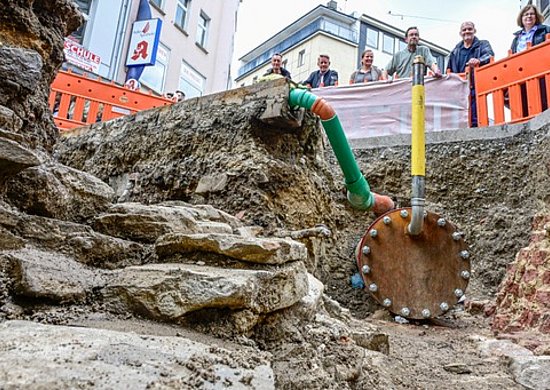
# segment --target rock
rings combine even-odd
[[[153,388],[164,389],[205,388],[252,389],[274,389],[274,374],[266,354],[257,351],[233,350],[210,346],[180,337],[161,337],[124,333],[108,330],[61,326],[41,325],[23,321],[8,321],[0,324],[0,375],[3,387],[23,389],[52,388],[119,388],[122,383],[125,388],[140,389]],[[19,348],[13,348],[13,340],[18,340]]]
[[[23,127],[23,122],[12,110],[7,107],[0,105],[0,128],[5,129],[9,131],[17,132]]]
[[[37,156],[26,148],[15,142],[5,138],[0,138],[0,177],[5,177],[12,176],[22,171],[27,168],[39,165],[40,161]]]
[[[143,205],[136,203],[115,204],[105,213],[100,215],[95,218],[92,225],[96,231],[116,237],[147,243],[153,243],[162,235],[170,233],[194,233],[213,232],[230,234],[234,231],[229,224],[220,221],[222,213],[216,213],[214,209],[210,210],[188,206],[184,207],[172,204],[156,205]]]
[[[58,302],[83,302],[94,287],[101,287],[104,283],[101,273],[87,268],[74,260],[63,255],[46,252],[30,248],[24,248],[19,250],[4,252],[1,259],[10,263],[11,272],[13,276],[15,290],[17,295],[33,298],[46,299]]]
[[[195,188],[195,193],[200,194],[204,194],[212,192],[219,192],[224,190],[227,184],[228,180],[227,175],[222,173],[217,175],[210,175],[204,176],[200,179],[196,189]]]
[[[306,260],[307,258],[307,251],[304,245],[295,241],[286,239],[266,238],[248,238],[240,236],[214,233],[208,234],[190,234],[174,233],[165,235],[160,237],[155,244],[155,251],[160,258],[168,257],[177,253],[203,252],[219,254],[239,260],[261,264],[283,264],[288,262]]]
[[[520,357],[512,358],[510,365],[510,369],[517,383],[518,383],[528,389],[535,390],[543,390],[550,389],[550,356],[525,357]]]
[[[11,204],[30,214],[69,221],[82,222],[105,210],[110,206],[114,196],[113,190],[107,185],[90,174],[54,163],[49,163],[27,169],[16,176],[8,179],[6,195]]]
[[[446,371],[451,372],[455,374],[470,374],[473,372],[472,371],[466,364],[462,363],[452,363],[450,364],[444,365],[443,368]]]
[[[9,83],[13,93],[27,94],[38,86],[42,76],[42,71],[43,63],[42,58],[38,52],[24,48],[12,47],[4,47],[0,46],[0,74],[2,74],[2,83]]]
[[[101,291],[104,301],[117,312],[128,311],[145,315],[150,318],[166,321],[174,321],[193,311],[210,308],[217,309],[229,308],[233,310],[242,309],[249,309],[256,313],[267,313],[290,306],[299,301],[308,291],[307,276],[303,263],[294,262],[275,268],[262,270],[228,269],[190,264],[159,264],[129,267],[119,271],[113,271],[113,277]]]

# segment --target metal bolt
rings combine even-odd
[[[362,270],[363,274],[369,274],[371,270],[369,266],[367,265],[363,265]]]
[[[410,309],[406,307],[403,307],[400,312],[404,317],[406,317],[410,315]]]
[[[391,217],[387,216],[384,216],[383,219],[383,223],[387,225],[388,225],[392,222]]]
[[[429,309],[423,309],[421,313],[424,318],[429,318],[431,315],[431,313]]]
[[[439,307],[440,307],[440,309],[444,312],[448,311],[449,310],[449,306],[448,303],[444,302],[442,302]]]
[[[409,214],[407,210],[401,210],[400,212],[400,216],[403,218],[407,218]]]
[[[389,307],[393,304],[392,303],[391,299],[387,298],[385,298],[382,303],[384,307]]]
[[[369,286],[369,290],[370,292],[374,292],[378,291],[378,287],[375,283],[371,283]]]
[[[454,293],[457,298],[459,298],[464,294],[463,291],[463,290],[457,288],[457,289],[454,290]]]
[[[469,252],[466,250],[464,250],[460,252],[459,255],[462,259],[467,260],[470,256]]]
[[[366,246],[363,246],[362,251],[363,255],[367,255],[370,254],[371,250],[370,251],[370,247]]]
[[[439,218],[437,221],[438,226],[442,227],[446,226],[446,220],[443,218]]]
[[[370,236],[373,238],[377,237],[378,233],[379,232],[375,229],[372,229],[370,232]]]
[[[462,238],[462,233],[460,232],[456,232],[452,233],[452,236],[453,240],[458,241]]]
[[[461,275],[462,278],[468,280],[470,277],[470,272],[465,270],[463,271],[462,271],[460,275]]]

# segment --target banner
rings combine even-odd
[[[88,72],[98,73],[100,68],[101,60],[100,56],[96,55],[85,48],[78,43],[74,41],[69,38],[64,38],[64,50],[65,60],[69,63],[75,65],[84,70]]]
[[[411,133],[411,78],[397,80],[392,82],[382,81],[344,86],[313,89],[312,93],[324,98],[331,104],[339,118],[348,139],[355,139],[379,136]],[[425,131],[428,132],[468,127],[468,101],[469,87],[467,81],[463,80],[456,74],[449,74],[440,79],[430,78],[425,78]]]

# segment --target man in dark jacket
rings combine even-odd
[[[266,73],[262,76],[267,76],[273,74],[278,74],[288,79],[291,79],[291,75],[289,71],[282,67],[282,55],[279,53],[274,53],[271,59],[271,63],[272,67],[266,71]]]
[[[474,23],[470,21],[466,21],[461,24],[460,33],[462,40],[451,52],[447,68],[451,73],[464,73],[467,67],[481,66],[490,62],[490,58],[495,55],[488,40],[480,40],[475,35],[476,31]],[[474,86],[475,88],[473,77],[470,80],[470,123],[471,127],[477,127],[477,108],[475,98],[476,96]]]
[[[465,72],[467,66],[481,66],[489,63],[491,56],[495,56],[490,43],[486,40],[480,40],[475,35],[476,31],[474,23],[469,21],[467,21],[461,24],[460,33],[462,39],[451,52],[447,69],[454,73],[461,73]]]
[[[337,71],[329,69],[330,65],[330,57],[325,54],[320,54],[317,63],[319,70],[312,72],[309,76],[304,82],[305,85],[310,88],[318,88],[328,86],[338,86],[338,75]]]

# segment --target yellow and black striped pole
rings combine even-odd
[[[425,168],[426,164],[425,147],[425,99],[424,76],[426,66],[422,56],[416,56],[413,62],[412,93],[412,134],[411,145],[412,143],[411,156],[412,194],[411,199],[412,215],[411,222],[408,227],[408,232],[412,235],[419,235],[422,231],[423,225],[425,197]]]

